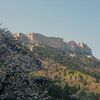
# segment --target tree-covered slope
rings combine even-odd
[[[24,44],[20,39],[20,41],[15,38],[9,31],[4,29],[0,29],[0,99],[3,100],[7,99],[22,100],[100,100],[100,61],[97,59],[92,55],[80,53],[72,50],[69,50],[67,53],[64,49],[56,48],[41,44],[42,45],[34,46],[31,50],[28,47],[29,43],[28,45]]]

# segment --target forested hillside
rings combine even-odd
[[[48,43],[52,43],[50,45],[40,44],[33,45],[26,37],[22,38],[15,38],[14,34],[13,34],[9,31],[5,29],[0,29],[0,99],[3,100],[9,100],[7,99],[14,100],[100,100],[100,61],[96,58],[90,53],[85,52],[81,51],[84,49],[78,49],[82,46],[87,50],[92,51],[88,48],[86,44],[80,44],[77,48],[77,50],[75,49],[76,47],[73,49],[70,48],[72,47],[68,47],[67,51],[63,48],[55,48],[53,43],[46,40]],[[69,42],[70,46],[74,44],[76,44],[72,42]],[[61,41],[56,42],[60,44]],[[29,48],[32,46],[32,49]],[[27,43],[24,42],[26,41]],[[53,45],[52,47],[50,46]]]

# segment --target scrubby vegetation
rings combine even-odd
[[[77,56],[73,57],[69,56],[66,52],[59,49],[55,49],[47,46],[41,46],[35,47],[34,46],[33,51],[31,51],[20,43],[20,42],[15,40],[13,36],[9,31],[4,29],[0,29],[0,99],[3,100],[7,99],[22,100],[100,100],[100,66],[100,61],[95,58],[96,57],[89,58],[84,55],[77,54]]]

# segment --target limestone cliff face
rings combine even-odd
[[[79,53],[80,54],[85,54],[92,55],[92,50],[87,46],[88,45],[83,42],[81,42],[78,44],[74,41],[70,41],[66,43],[67,47],[67,50]]]
[[[69,50],[76,51],[78,48],[78,46],[76,42],[74,41],[70,41],[67,43],[68,47]]]
[[[16,32],[18,33],[15,33],[13,34],[16,40],[18,40],[22,43],[27,43],[28,41],[28,39],[26,35],[22,33]]]
[[[62,38],[50,37],[45,36],[38,33],[27,33],[26,35],[22,33],[15,33],[14,35],[15,39],[20,41],[20,42],[26,46],[31,50],[35,47],[33,46],[38,46],[42,45],[51,47],[56,48],[57,48],[67,51],[65,52],[73,51],[71,52],[76,52],[80,54],[85,54],[92,55],[92,50],[87,46],[88,45],[83,42],[81,42],[78,44],[74,41],[70,41],[66,43],[67,42],[64,42]]]
[[[92,50],[87,46],[88,45],[83,42],[80,42],[78,45],[80,49],[81,52],[84,53],[88,54],[92,54]]]
[[[56,48],[62,48],[63,44],[63,39],[61,38],[51,37],[47,37],[40,34],[34,33],[28,33],[27,36],[31,43],[38,44],[36,45],[41,44],[48,46]]]

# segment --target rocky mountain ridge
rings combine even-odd
[[[63,39],[43,36],[44,35],[34,33],[28,34],[25,35],[21,33],[17,33],[12,35],[9,31],[5,31],[1,29],[0,30],[0,100],[29,100],[86,100],[90,96],[90,100],[100,100],[98,99],[91,99],[92,97],[93,98],[91,93],[90,93],[92,86],[91,87],[92,83],[94,88],[93,87],[92,91],[97,93],[100,89],[100,80],[99,82],[100,76],[100,62],[95,59],[94,57],[90,58],[86,56],[93,56],[86,52],[82,52],[81,48],[83,51],[87,51],[88,46],[82,42],[82,43],[78,44],[74,41],[64,42]],[[86,92],[89,93],[86,97],[80,92],[86,89]],[[81,53],[81,55],[77,55],[76,53]],[[82,99],[82,95],[86,99]],[[70,84],[73,83],[73,87],[72,84]],[[91,76],[93,77],[88,77]],[[81,89],[84,88],[83,90]],[[78,93],[80,94],[75,94]],[[75,95],[74,97],[72,96]]]
[[[55,48],[61,49],[67,52],[71,51],[72,52],[80,54],[83,54],[92,55],[92,51],[88,46],[88,45],[83,42],[80,42],[78,45],[75,41],[63,42],[65,41],[61,38],[53,37],[48,37],[38,33],[29,33],[25,34],[21,33],[15,33],[13,34],[15,38],[15,39],[19,41],[24,45],[28,46],[29,49],[32,50],[34,46],[38,46],[42,45],[43,46],[47,46]]]

